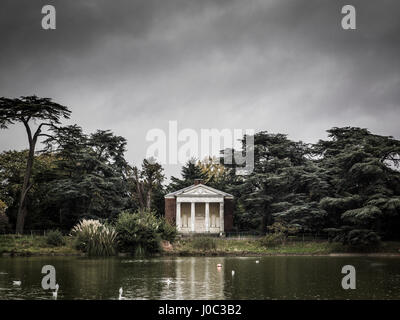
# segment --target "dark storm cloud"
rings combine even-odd
[[[73,112],[73,121],[92,131],[98,128],[109,128],[128,138],[128,159],[138,162],[144,155],[148,144],[145,140],[146,132],[155,127],[167,129],[168,120],[178,120],[179,128],[251,128],[286,133],[292,138],[312,141],[325,136],[324,130],[334,126],[352,125],[366,127],[378,133],[400,137],[399,121],[400,81],[400,2],[393,0],[376,1],[358,0],[347,1],[315,0],[219,0],[65,1],[27,1],[16,0],[0,2],[0,95],[17,96],[34,93],[51,97],[70,106]],[[357,31],[345,31],[340,28],[341,6],[350,3],[357,8]],[[43,31],[40,26],[42,4],[54,4],[57,10],[57,31]],[[24,141],[23,132],[18,128],[1,133],[0,150],[15,146],[14,136],[22,148]]]

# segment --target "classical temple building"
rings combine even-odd
[[[196,180],[194,185],[188,187],[165,195],[165,216],[168,222],[172,224],[176,224],[179,233],[210,233],[219,234],[231,230],[233,226],[233,196],[229,194],[202,184],[200,180]]]

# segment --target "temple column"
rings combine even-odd
[[[220,215],[219,219],[220,217],[220,232],[224,232],[224,202],[220,202],[220,209],[219,211]]]
[[[210,219],[209,218],[209,202],[206,202],[205,205],[205,231],[208,232],[209,232]]]
[[[181,221],[181,202],[177,202],[176,205],[176,223],[177,231],[180,231],[181,229],[182,224]]]
[[[195,202],[191,202],[191,231],[194,232],[195,232]]]

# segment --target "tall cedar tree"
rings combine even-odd
[[[328,197],[324,197],[319,205],[329,213],[327,223],[332,230],[341,231],[343,236],[352,238],[352,234],[359,237],[363,234],[370,235],[374,233],[387,238],[398,238],[398,229],[400,225],[400,142],[392,137],[381,136],[370,133],[367,129],[353,127],[333,128],[328,131],[330,140],[321,140],[315,145],[314,149],[320,159],[318,164],[326,170],[330,193]]]
[[[67,107],[54,102],[49,98],[40,98],[36,96],[23,96],[15,99],[2,97],[0,99],[0,128],[6,129],[11,125],[17,123],[22,123],[25,127],[28,138],[29,146],[29,151],[24,178],[21,190],[19,205],[17,216],[16,233],[22,234],[24,229],[24,224],[27,213],[27,194],[32,185],[30,181],[32,173],[32,169],[34,160],[35,149],[38,139],[46,134],[42,133],[42,127],[47,126],[52,127],[60,123],[61,118],[68,119],[71,112]],[[33,131],[31,127],[32,121],[39,126]]]

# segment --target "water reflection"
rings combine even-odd
[[[215,259],[206,257],[202,259],[191,257],[193,258],[181,259],[175,260],[176,276],[175,288],[167,288],[160,296],[169,299],[210,299],[210,294],[212,295],[212,299],[224,299],[224,280],[223,273],[217,270]],[[222,257],[219,261],[223,261]]]
[[[56,257],[0,258],[0,299],[52,299],[52,292],[41,289],[41,267],[46,264],[53,265],[56,269],[57,282],[60,286],[57,299],[118,299],[120,286],[124,291],[124,299],[400,299],[400,258],[342,257],[248,257],[244,258],[198,257],[139,259],[92,259],[77,257]],[[344,264],[353,264],[357,271],[357,290],[343,290],[340,285],[342,277],[341,269]],[[21,280],[21,286],[12,286],[15,280]],[[223,268],[216,268],[219,263]],[[236,273],[232,277],[232,269]]]

